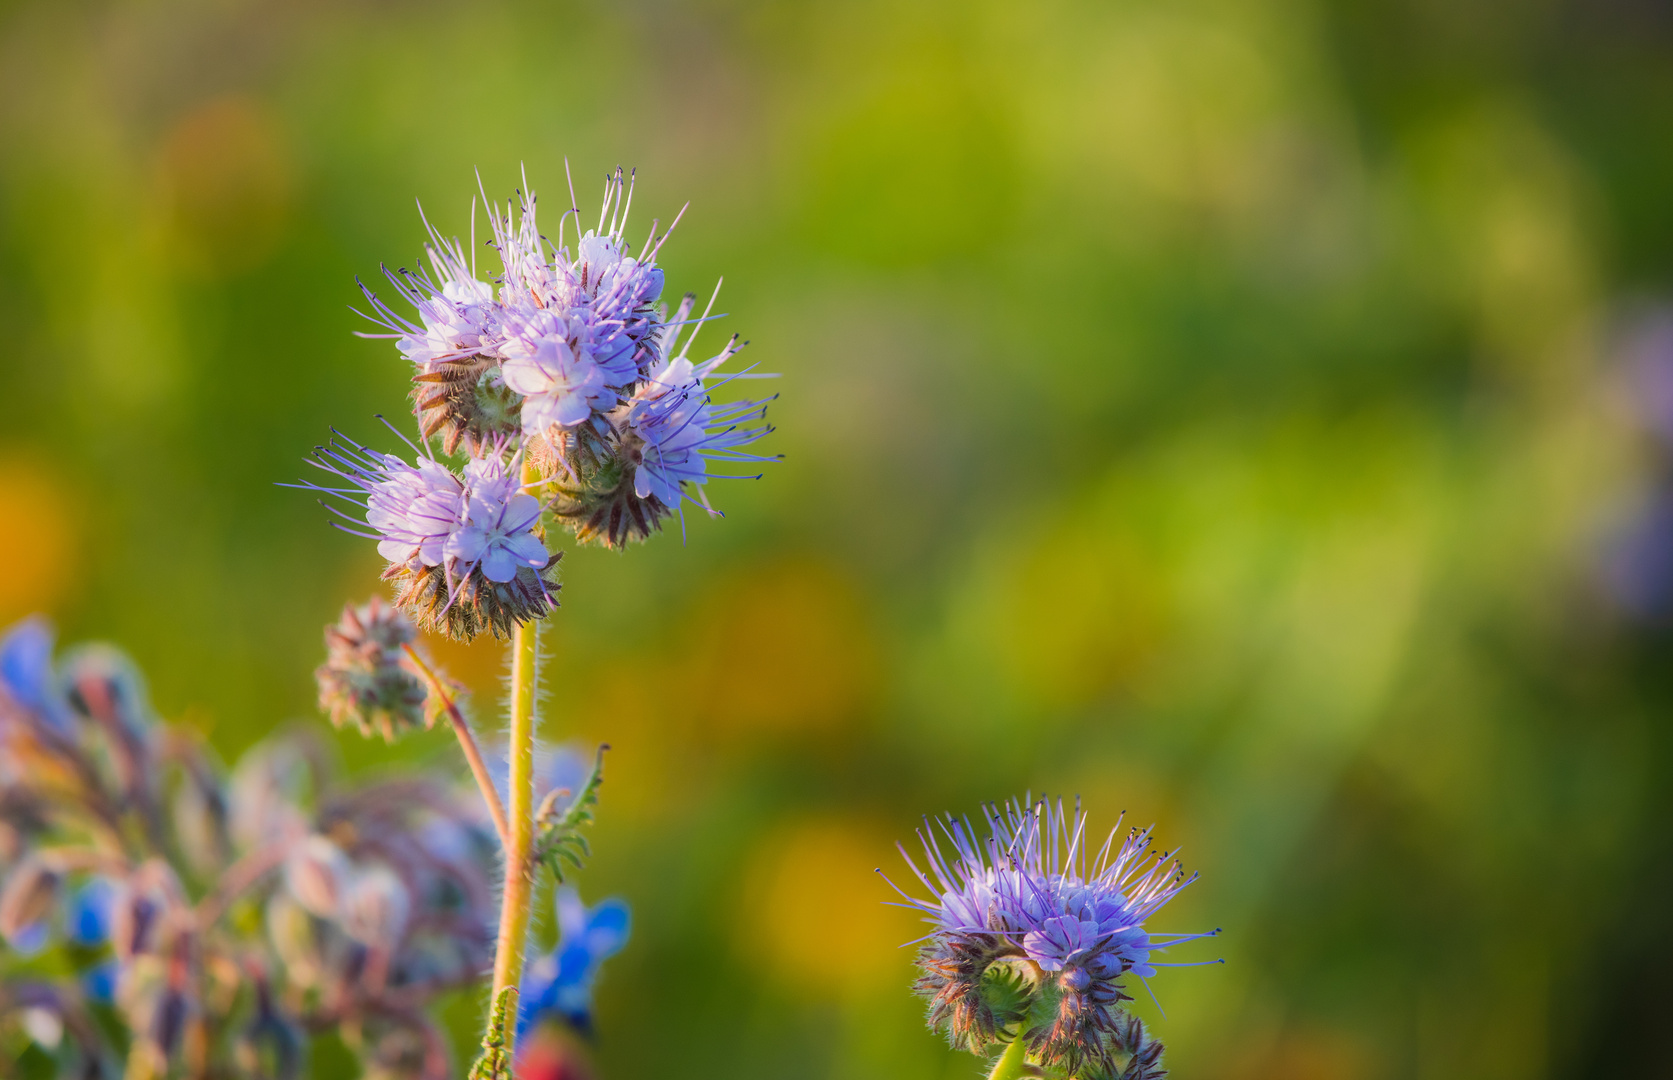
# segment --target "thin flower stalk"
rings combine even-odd
[[[431,685],[431,689],[449,719],[464,755],[491,814],[502,846],[507,844],[510,831],[505,809],[470,727],[457,704],[438,676],[410,644],[404,644],[405,652]]]

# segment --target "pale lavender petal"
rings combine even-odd
[[[498,583],[508,582],[514,579],[519,568],[517,561],[506,547],[494,544],[483,557],[480,565],[483,573],[489,580]]]

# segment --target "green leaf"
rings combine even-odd
[[[557,810],[557,799],[569,793],[560,788],[547,795],[536,816],[537,834],[534,847],[534,858],[537,864],[548,865],[560,883],[565,880],[566,868],[578,870],[590,853],[590,847],[581,830],[594,821],[593,808],[598,804],[598,790],[602,782],[602,764],[607,745],[600,745],[591,771],[574,799],[561,812]]]
[[[512,1080],[512,1056],[509,1049],[512,1027],[517,1011],[518,991],[517,987],[505,987],[494,1001],[487,1030],[481,1042],[483,1052],[473,1065],[468,1075],[468,1080]]]

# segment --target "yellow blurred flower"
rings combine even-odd
[[[692,696],[705,723],[724,734],[745,735],[772,732],[828,731],[864,715],[874,698],[879,680],[877,646],[857,586],[832,568],[816,562],[787,562],[774,566],[754,566],[722,582],[700,608],[692,649]]]
[[[7,573],[0,576],[0,625],[6,625],[31,612],[53,609],[70,581],[70,570],[76,561],[76,536],[60,483],[38,466],[23,460],[0,462],[0,536],[4,537]]]
[[[756,843],[743,876],[744,892],[735,929],[737,943],[751,964],[758,964],[787,986],[813,994],[868,991],[886,984],[905,985],[910,979],[910,951],[899,946],[923,933],[920,923],[908,912],[884,904],[894,896],[874,871],[888,858],[899,858],[886,831],[859,823],[851,813],[840,817],[814,817],[781,825]]]
[[[292,163],[276,123],[258,103],[243,96],[228,96],[202,104],[179,119],[163,141],[158,164],[159,185],[170,235],[180,259],[188,268],[212,278],[244,272],[265,263],[279,247],[290,212],[292,192]]]

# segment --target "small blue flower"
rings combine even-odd
[[[592,989],[603,962],[626,945],[630,932],[630,910],[624,901],[609,898],[588,909],[573,888],[565,887],[557,891],[556,910],[560,931],[558,948],[531,961],[526,973],[519,1004],[518,1037],[539,1022],[549,1019],[562,1020],[583,1033],[591,1029]]]
[[[109,940],[116,889],[112,883],[103,877],[95,877],[69,897],[66,915],[66,929],[71,940],[83,946],[97,946]]]
[[[59,729],[67,727],[69,719],[64,703],[56,688],[52,662],[54,632],[50,623],[42,616],[30,616],[11,627],[0,641],[0,685],[14,701],[37,714]]]
[[[113,1003],[120,970],[118,963],[112,959],[84,971],[80,977],[83,992],[89,1000],[104,1004]]]

